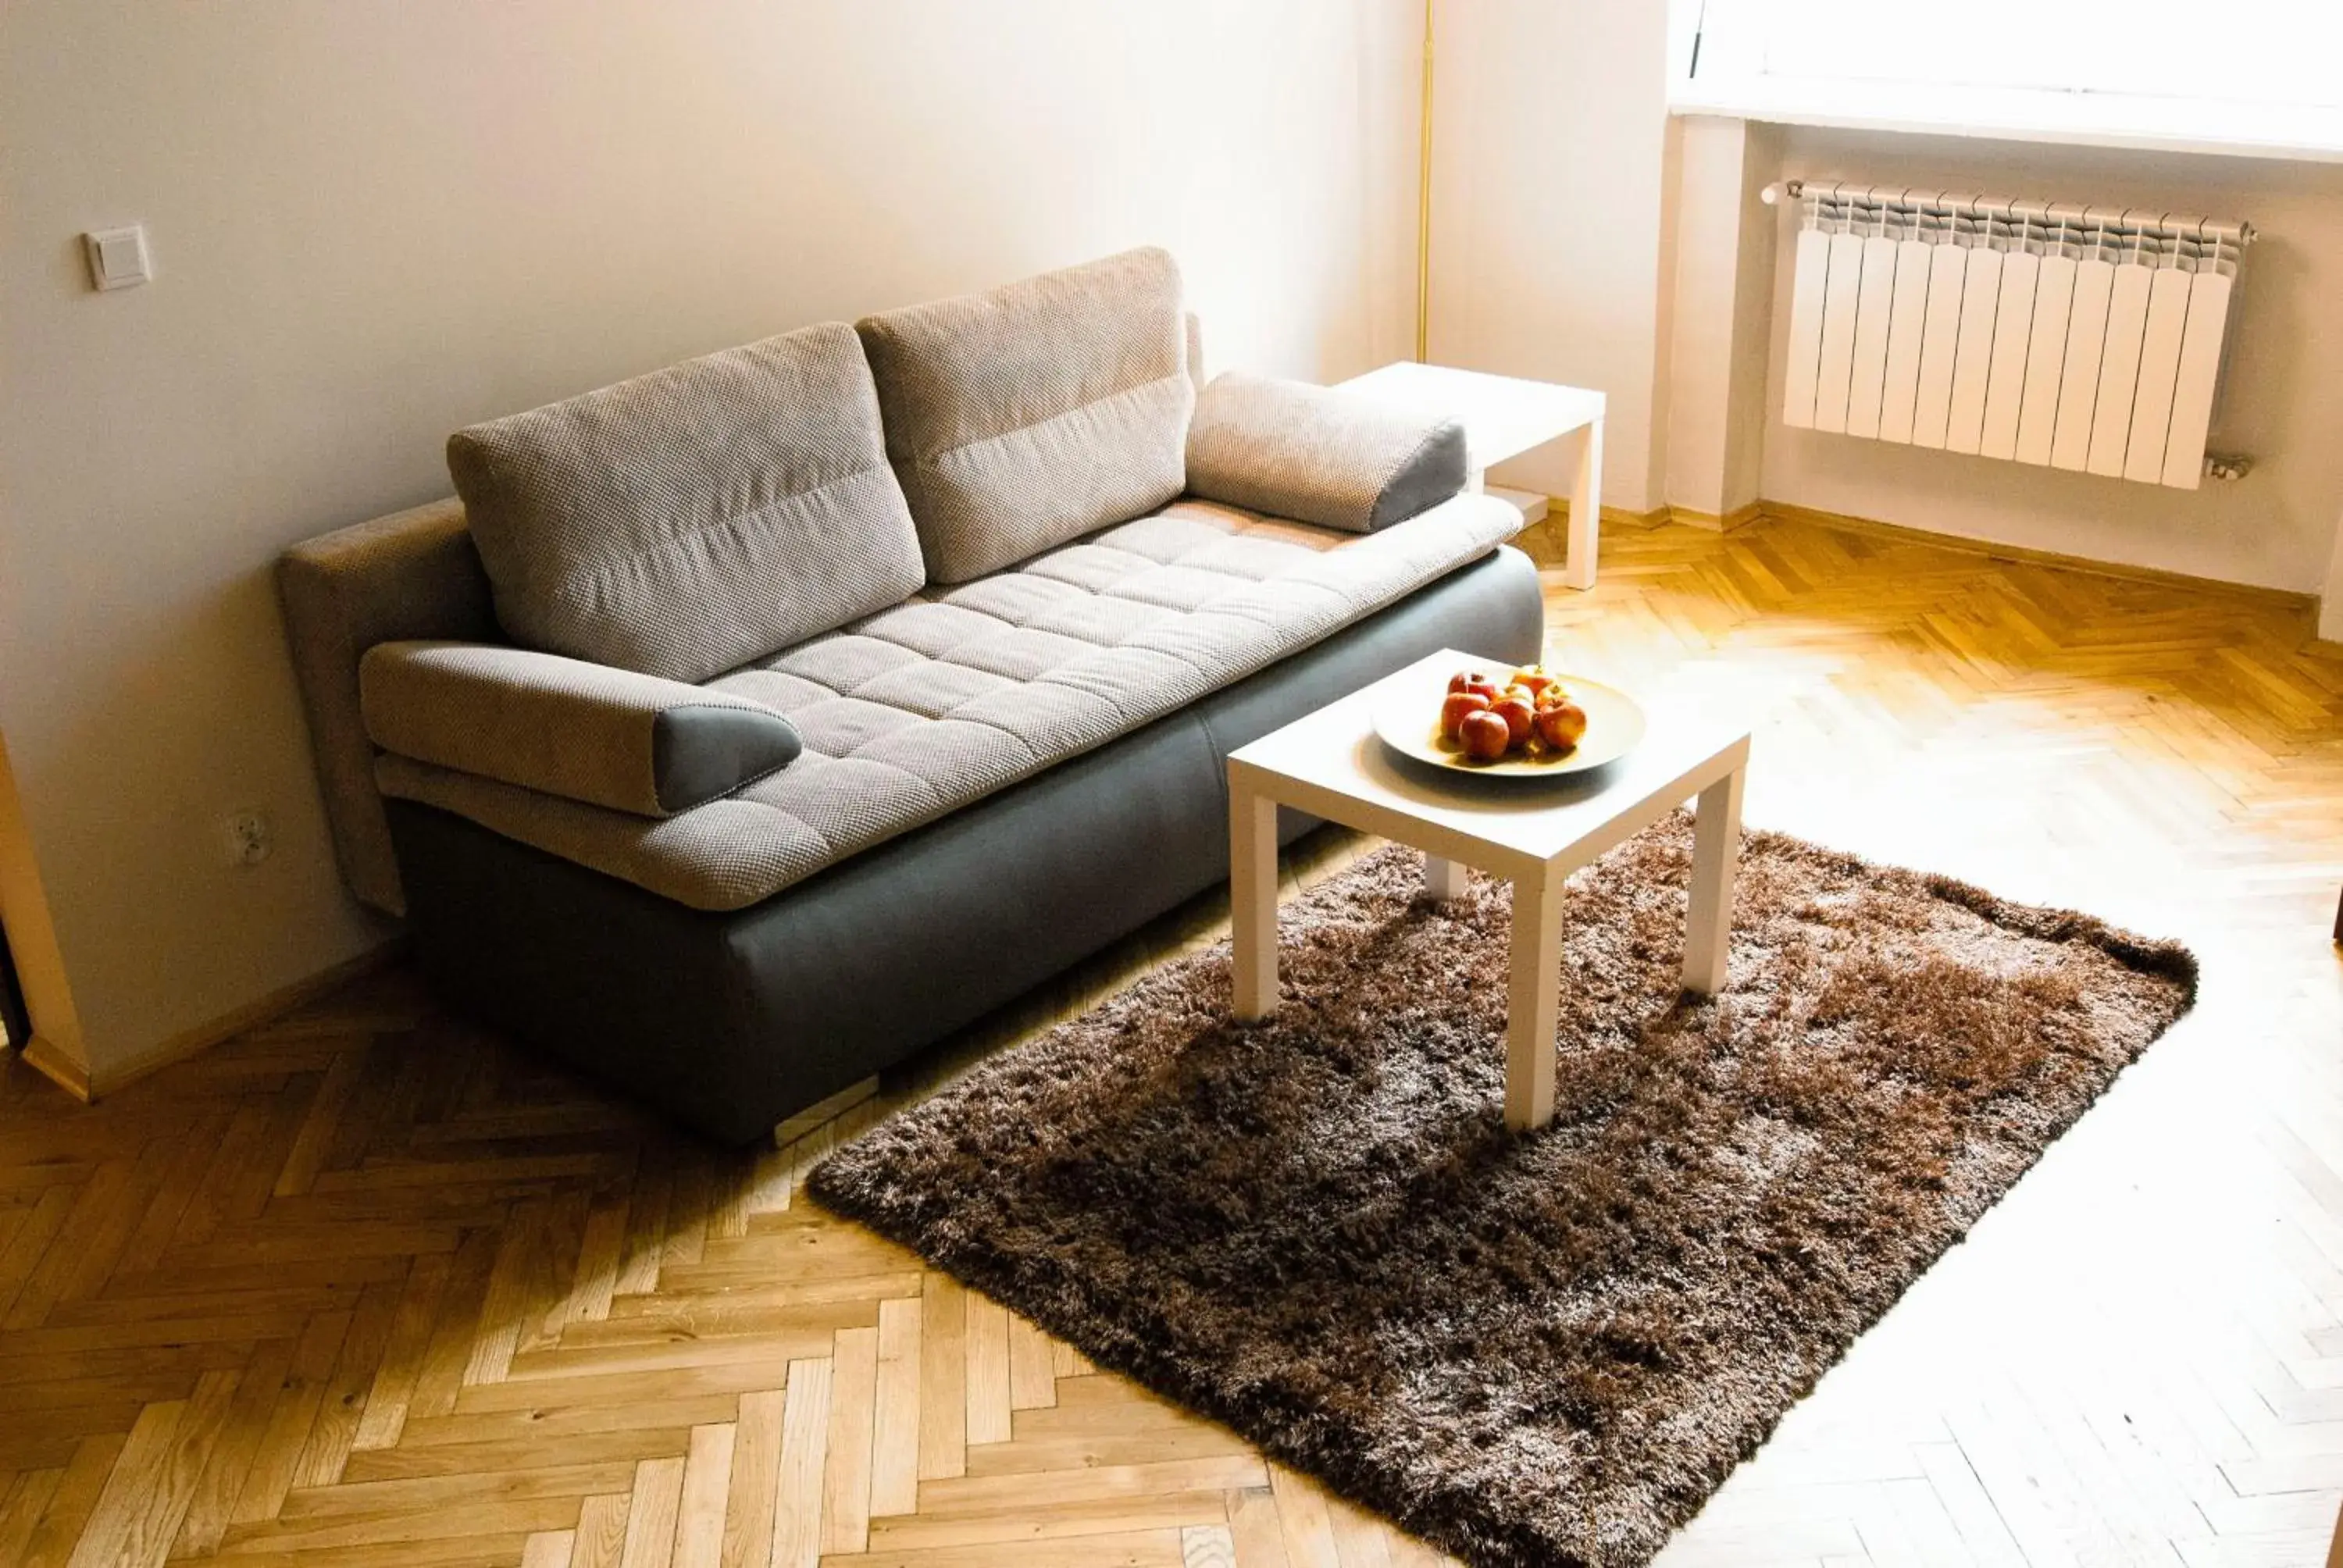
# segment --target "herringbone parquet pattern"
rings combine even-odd
[[[432,1011],[401,974],[386,975],[85,1111],[14,1066],[0,1077],[0,1563],[506,1564],[689,1568],[815,1563],[1393,1565],[1442,1560],[1115,1378],[893,1248],[792,1200],[799,1173],[838,1139],[981,1050],[1080,1007],[1163,954],[1217,934],[1209,900],[1134,940],[877,1097],[791,1126],[781,1147],[737,1158],[698,1151]],[[2343,1488],[2343,968],[2326,934],[2343,871],[2343,661],[2304,651],[2300,617],[2258,598],[2117,581],[1776,522],[1722,538],[1675,528],[1613,531],[1598,592],[1551,598],[1552,662],[1636,687],[1682,681],[1739,699],[1761,719],[1749,819],[2186,939],[2206,960],[2205,1000],[1835,1372],[1666,1553],[1666,1563],[2298,1564],[2320,1562]],[[1304,876],[1356,852],[1319,843]]]

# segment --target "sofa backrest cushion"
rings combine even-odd
[[[683,681],[699,682],[900,600],[924,583],[918,538],[884,449],[870,370],[855,332],[830,323],[704,357],[541,408],[472,427],[450,437],[447,457],[508,635],[528,647]]]
[[[1357,392],[1231,371],[1214,379],[1201,391],[1188,438],[1187,472],[1190,493],[1212,500],[1351,532],[1370,532],[1413,517],[1463,490],[1468,481],[1468,452],[1463,427],[1453,420],[1393,409]]]
[[[858,323],[883,407],[887,450],[910,503],[930,581],[953,584],[986,575],[1079,536],[1157,509],[1183,490],[1185,433],[1196,394],[1185,367],[1188,338],[1177,266],[1164,250],[1145,247],[973,295],[886,312]]]

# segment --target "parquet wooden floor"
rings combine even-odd
[[[503,1564],[690,1568],[813,1564],[1406,1566],[1441,1559],[1109,1374],[897,1250],[792,1199],[798,1175],[834,1141],[989,1048],[1081,1007],[1167,953],[1216,937],[1222,911],[1202,900],[882,1091],[750,1156],[710,1156],[432,1011],[400,972],[379,977],[85,1111],[13,1065],[0,1078],[0,1563]],[[1678,681],[1741,699],[1760,720],[1749,819],[2186,939],[2205,960],[2204,1000],[1830,1376],[1664,1556],[1665,1564],[2298,1564],[2320,1562],[2343,1491],[2343,961],[2327,936],[2343,869],[2343,659],[2306,651],[2303,617],[2262,598],[2107,579],[1782,522],[1731,535],[1614,529],[1595,594],[1550,594],[1552,662],[1638,688]],[[1295,873],[1318,876],[1357,851],[1318,841]]]

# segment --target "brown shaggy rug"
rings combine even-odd
[[[1644,1564],[1815,1382],[2194,1000],[2196,962],[2183,948],[1760,831],[1745,843],[1728,992],[1710,1003],[1677,1000],[1690,829],[1679,816],[1591,866],[1569,889],[1556,1121],[1525,1139],[1501,1128],[1509,890],[1482,879],[1450,910],[1421,903],[1419,859],[1387,849],[1282,910],[1284,1005],[1262,1023],[1232,1022],[1227,946],[1180,961],[879,1127],[817,1168],[810,1191],[1143,1384],[1226,1423],[1272,1454],[1475,1564]]]

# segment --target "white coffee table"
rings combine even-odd
[[[1605,397],[1601,391],[1415,362],[1397,362],[1341,383],[1343,388],[1415,413],[1454,418],[1465,427],[1469,488],[1484,490],[1487,468],[1559,438],[1577,437],[1576,466],[1571,498],[1564,584],[1576,590],[1594,586],[1599,530],[1600,483]],[[1544,497],[1496,488],[1523,510],[1525,520],[1534,522],[1545,515]]]
[[[1572,783],[1455,778],[1392,754],[1373,732],[1371,715],[1378,687],[1369,687],[1238,749],[1229,759],[1235,1015],[1256,1020],[1274,1010],[1278,996],[1276,807],[1282,804],[1422,849],[1428,892],[1443,900],[1462,893],[1465,866],[1513,881],[1514,913],[1508,999],[1506,1125],[1518,1130],[1542,1126],[1553,1117],[1563,886],[1569,875],[1694,797],[1699,801],[1682,980],[1686,990],[1708,995],[1722,987],[1727,971],[1731,902],[1739,848],[1741,804],[1750,739],[1746,726],[1684,703],[1647,704],[1648,733],[1634,751]],[[1420,669],[1503,666],[1468,654],[1443,650],[1391,678],[1410,679]]]

